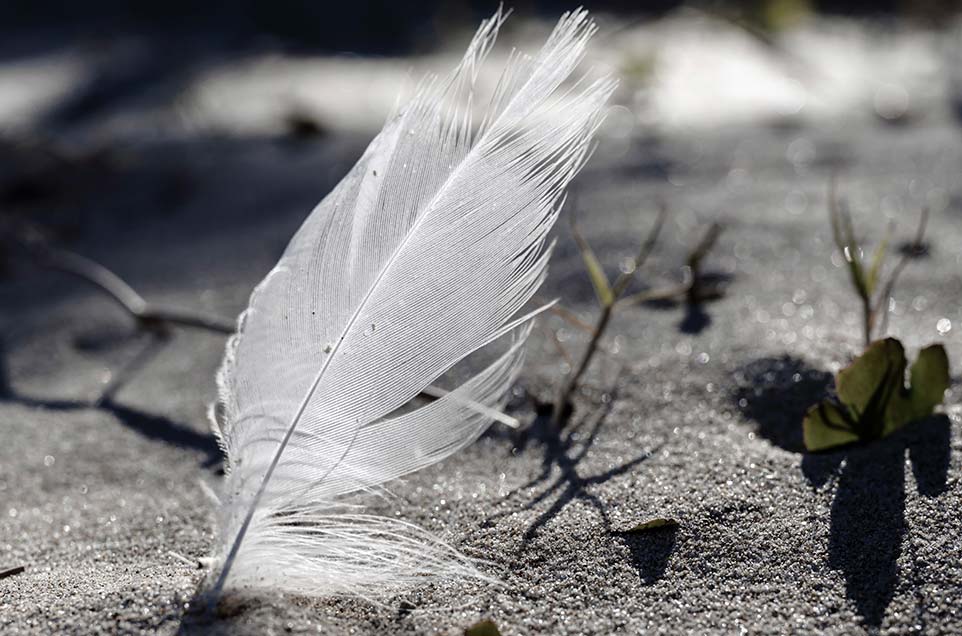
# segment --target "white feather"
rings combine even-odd
[[[594,27],[583,10],[565,15],[537,56],[513,56],[477,134],[471,135],[473,82],[504,18],[500,11],[481,26],[451,78],[425,80],[410,103],[391,119],[343,181],[318,205],[294,237],[278,264],[255,290],[230,342],[218,378],[220,394],[213,418],[228,470],[219,518],[215,559],[220,572],[212,592],[215,600],[225,588],[260,588],[306,594],[371,596],[422,576],[474,573],[472,562],[410,523],[364,514],[346,495],[374,490],[386,482],[434,463],[474,441],[488,425],[521,368],[531,315],[515,318],[544,279],[549,252],[544,241],[558,213],[564,189],[582,165],[614,82],[603,78],[559,90],[579,62]],[[506,350],[483,370],[435,402],[399,414],[399,410],[467,356],[506,336],[511,340]]]

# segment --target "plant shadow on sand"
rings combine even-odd
[[[679,307],[683,307],[684,312],[677,326],[679,333],[690,335],[697,335],[709,328],[712,324],[712,318],[706,307],[709,304],[718,301],[720,297],[673,299],[669,298],[645,301],[642,306],[651,310],[673,310]],[[734,276],[728,273],[713,271],[707,271],[700,275],[701,284],[709,289],[714,290],[723,290],[734,282]],[[717,295],[723,292],[716,291]]]
[[[831,511],[831,532],[829,544],[829,565],[845,574],[848,595],[854,602],[866,625],[872,628],[880,628],[887,607],[893,597],[900,575],[897,562],[908,527],[905,517],[905,457],[908,452],[919,494],[925,497],[935,497],[945,491],[950,455],[950,423],[947,416],[939,415],[914,423],[890,437],[865,447],[856,447],[809,460],[808,475],[813,484],[824,475],[840,471]],[[925,614],[919,606],[917,613],[921,618]],[[818,461],[817,471],[810,466]],[[910,581],[914,587],[921,583]]]
[[[613,530],[605,503],[590,491],[591,487],[601,485],[614,478],[628,473],[658,452],[660,446],[614,467],[593,475],[585,475],[580,465],[593,446],[617,398],[611,394],[608,401],[593,414],[587,415],[565,427],[560,427],[552,423],[549,405],[540,406],[532,425],[513,435],[517,451],[522,452],[530,445],[538,445],[543,453],[541,470],[534,478],[508,493],[507,500],[517,497],[529,489],[545,486],[542,491],[523,504],[523,509],[530,510],[552,497],[556,497],[550,506],[535,517],[524,533],[517,552],[523,554],[547,523],[557,516],[571,503],[577,500],[588,504],[599,515],[604,530],[609,536],[619,537],[630,551],[633,563],[643,583],[652,584],[663,576],[676,539],[676,530],[672,529],[639,535]],[[490,527],[499,519],[514,514],[516,509],[490,516],[485,525]],[[554,477],[556,467],[559,473]]]
[[[88,401],[73,399],[55,399],[34,397],[22,394],[13,388],[5,364],[5,351],[3,341],[0,337],[0,402],[9,402],[28,407],[57,411],[69,411],[95,409],[109,413],[121,424],[147,438],[160,441],[173,446],[203,453],[202,467],[221,471],[222,454],[212,435],[198,432],[188,426],[174,421],[164,416],[149,413],[136,408],[122,405],[112,399],[106,399],[95,405]]]
[[[664,576],[668,565],[669,558],[674,549],[677,540],[678,530],[677,526],[670,526],[641,533],[629,532],[624,531],[616,533],[628,548],[631,554],[632,561],[640,576],[642,582],[646,585],[654,584]]]
[[[758,434],[780,448],[797,453],[804,452],[801,423],[809,407],[830,396],[834,378],[830,373],[812,368],[803,360],[786,355],[779,357],[760,358],[735,371],[736,387],[730,397],[743,416],[756,424]]]
[[[804,453],[801,464],[802,473],[813,488],[824,486],[834,477],[836,482],[830,517],[828,565],[843,574],[847,593],[866,627],[873,630],[880,628],[901,576],[912,577],[912,572],[899,572],[898,561],[908,529],[905,513],[905,458],[908,453],[918,493],[924,497],[936,497],[945,491],[950,457],[950,421],[946,415],[936,415],[911,424],[887,438],[867,445],[859,445],[824,454]],[[742,414],[757,423],[759,434],[783,449],[803,454],[801,423],[807,408],[831,394],[832,378],[830,374],[811,368],[802,360],[785,356],[754,361],[739,371],[739,386],[731,395]],[[925,616],[922,597],[917,594],[917,615]],[[914,588],[921,582],[908,580]]]

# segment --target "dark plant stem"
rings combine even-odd
[[[223,334],[230,334],[234,332],[234,325],[221,319],[181,310],[152,306],[126,282],[106,267],[86,257],[62,249],[44,248],[40,254],[39,261],[49,267],[71,275],[90,284],[108,295],[143,327],[148,330],[172,326],[196,328]]]
[[[870,344],[872,340],[874,317],[874,311],[871,304],[871,300],[866,295],[860,295],[863,318],[863,334],[864,346],[867,348]]]
[[[837,191],[837,177],[833,173],[829,184],[828,201],[829,215],[836,247],[847,264],[851,281],[862,308],[862,327],[863,343],[866,348],[871,342],[874,330],[875,316],[875,308],[872,302],[872,290],[862,267],[860,247],[856,238],[851,215],[844,200],[840,200]]]
[[[571,397],[577,388],[580,380],[593,358],[602,337],[610,321],[615,306],[613,302],[604,307],[587,346],[575,371],[570,374],[562,388],[552,410],[552,424],[556,426],[562,426],[568,414]]]
[[[566,380],[554,404],[552,412],[552,425],[562,427],[570,413],[571,396],[576,391],[581,378],[589,366],[598,348],[618,302],[624,294],[638,269],[642,267],[656,247],[658,238],[667,216],[667,208],[662,204],[655,222],[634,261],[634,265],[630,270],[619,275],[612,287],[612,301],[602,306],[602,311],[592,331],[591,338],[575,370]]]
[[[570,310],[556,303],[550,306],[548,311],[556,315],[574,327],[582,331],[590,333],[593,332],[593,326],[580,319],[577,315]],[[541,304],[547,304],[552,301],[536,295],[533,300]]]
[[[172,326],[195,328],[227,335],[235,332],[235,326],[230,322],[219,318],[171,308],[156,306],[149,303],[125,281],[112,271],[94,260],[67,250],[50,246],[39,240],[21,241],[36,262],[42,266],[71,275],[87,283],[108,296],[137,322],[138,326],[148,331],[161,331]]]
[[[891,297],[895,287],[902,273],[911,260],[911,254],[916,253],[922,248],[930,210],[924,206],[921,213],[914,240],[910,247],[909,253],[903,255],[891,272],[877,300],[873,315],[880,317],[878,333],[879,338],[883,337],[888,328],[889,311],[886,304]]]
[[[92,407],[99,408],[111,403],[115,394],[128,383],[132,376],[152,360],[171,336],[171,327],[196,328],[219,334],[229,335],[235,331],[234,325],[226,320],[182,310],[151,305],[125,281],[108,268],[89,258],[62,248],[52,246],[48,241],[43,230],[34,224],[15,220],[0,214],[0,248],[9,242],[23,251],[37,265],[70,275],[86,283],[109,297],[124,311],[134,319],[139,334],[145,333],[151,338],[146,346],[117,373],[92,403]]]
[[[704,294],[701,263],[713,248],[723,230],[722,226],[718,223],[713,223],[707,230],[700,241],[689,255],[687,261],[690,277],[690,281],[686,293],[687,301],[690,306],[696,305],[704,300]]]
[[[658,301],[672,301],[689,297],[692,286],[692,278],[686,274],[688,280],[678,285],[667,287],[646,290],[622,299],[622,305],[641,304]]]

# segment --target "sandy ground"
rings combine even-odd
[[[943,109],[930,109],[897,126],[855,116],[816,127],[782,120],[772,126],[730,126],[658,135],[641,132],[602,147],[578,181],[569,209],[612,271],[637,248],[659,200],[668,202],[672,217],[645,283],[675,278],[685,252],[709,220],[727,225],[708,268],[731,282],[727,296],[692,315],[680,307],[633,307],[615,318],[606,354],[593,369],[569,430],[560,435],[536,420],[522,388],[547,400],[560,382],[566,363],[543,331],[537,331],[512,412],[533,425],[522,435],[496,428],[461,455],[392,485],[394,496],[377,507],[429,528],[487,566],[502,585],[450,583],[408,589],[379,603],[275,597],[236,601],[212,624],[184,618],[201,573],[190,561],[210,553],[212,510],[198,482],[217,486],[219,458],[204,417],[224,340],[205,332],[179,331],[135,375],[122,369],[148,342],[106,298],[62,276],[14,264],[0,285],[0,569],[24,564],[25,572],[0,580],[0,631],[15,633],[459,633],[473,621],[491,617],[505,634],[716,633],[959,633],[962,629],[962,415],[958,377],[962,364],[962,131]],[[333,133],[310,139],[206,134],[173,141],[143,141],[103,157],[78,160],[64,169],[30,212],[59,230],[73,248],[112,267],[153,302],[235,316],[304,216],[359,155],[364,136]],[[858,317],[840,261],[833,258],[825,211],[825,184],[836,169],[868,236],[879,238],[889,218],[909,237],[921,206],[930,205],[930,255],[908,268],[896,293],[892,329],[912,350],[940,338],[948,347],[955,377],[944,412],[871,447],[814,457],[801,453],[800,418],[859,347]],[[564,228],[546,291],[586,318],[593,316],[592,294],[568,230]],[[619,531],[661,515],[679,520],[678,529],[634,536]],[[574,354],[585,337],[555,316],[543,322]],[[87,405],[118,372],[131,379],[112,401],[96,409]]]

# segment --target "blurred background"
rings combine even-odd
[[[498,5],[490,0],[402,2],[371,0],[333,3],[296,0],[196,3],[183,1],[131,3],[109,0],[80,3],[11,0],[0,5],[0,204],[5,212],[56,194],[66,181],[85,181],[90,188],[108,167],[123,169],[132,144],[189,143],[202,139],[318,139],[376,131],[405,86],[428,70],[449,69],[479,21]],[[737,2],[609,1],[587,2],[601,27],[589,62],[622,78],[622,86],[606,131],[616,137],[742,124],[790,126],[869,117],[898,125],[928,114],[960,116],[962,35],[957,18],[959,2],[760,0]],[[494,57],[503,61],[509,46],[535,45],[568,3],[519,0]],[[191,179],[181,174],[164,188],[164,209],[176,208]],[[490,64],[481,85],[496,82],[499,64]],[[64,174],[64,165],[83,174]]]
[[[371,0],[338,3],[295,0],[195,3],[182,1],[131,3],[109,0],[78,3],[14,0],[0,5],[0,135],[15,137],[42,131],[47,136],[81,132],[119,137],[207,132],[277,134],[293,127],[305,132],[310,120],[325,130],[377,128],[405,80],[446,66],[438,57],[456,56],[477,24],[498,5],[490,0],[403,2]],[[736,2],[609,1],[587,2],[602,28],[594,50],[595,60],[624,78],[623,102],[641,124],[662,125],[716,124],[721,121],[846,115],[869,104],[883,119],[898,120],[929,100],[942,97],[959,61],[960,33],[955,20],[959,2],[760,0]],[[514,15],[501,39],[517,46],[535,40],[571,3],[522,0],[511,5]]]
[[[131,3],[109,0],[75,3],[15,0],[0,5],[0,134],[4,140],[44,139],[77,144],[205,134],[270,135],[376,130],[407,80],[450,65],[440,58],[456,57],[478,22],[496,8],[496,2],[402,2],[367,0],[340,3],[299,1],[194,3],[186,1]],[[869,112],[890,121],[900,121],[938,101],[955,99],[962,35],[955,20],[959,2],[766,0],[690,3],[668,1],[634,2],[612,0],[587,3],[602,27],[591,60],[624,80],[619,102],[631,112],[618,114],[616,124],[667,127],[847,116]],[[517,46],[537,39],[569,3],[523,0],[512,4],[514,14],[501,40]]]
[[[0,4],[0,278],[14,286],[0,290],[0,302],[9,306],[30,296],[29,312],[45,312],[43,298],[72,292],[55,278],[37,278],[18,248],[24,233],[95,257],[159,295],[187,293],[187,303],[232,316],[302,219],[351,166],[405,89],[428,71],[444,72],[455,64],[477,24],[498,6],[493,1],[209,2],[158,2],[10,0]],[[598,143],[587,203],[577,185],[571,205],[622,219],[585,230],[617,240],[628,214],[657,196],[670,200],[683,233],[703,219],[757,205],[791,219],[816,209],[830,172],[859,164],[860,157],[883,157],[893,139],[905,147],[899,166],[874,167],[873,174],[894,173],[901,179],[888,194],[871,184],[854,193],[853,207],[896,217],[929,205],[934,216],[955,205],[957,126],[962,114],[962,35],[958,2],[763,0],[744,2],[612,1],[586,2],[600,26],[587,65],[622,79]],[[537,48],[568,3],[519,0],[479,81],[482,91],[493,87],[511,47]],[[611,261],[631,253],[631,245],[615,244]],[[33,318],[18,321],[17,330],[32,330]]]

